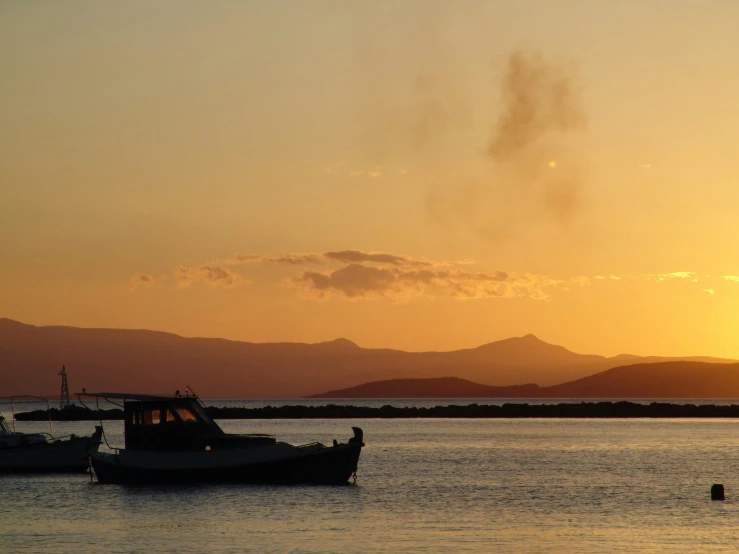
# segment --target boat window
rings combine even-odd
[[[195,422],[198,420],[196,416],[190,409],[186,408],[176,408],[177,413],[182,421],[186,422],[191,421]]]
[[[200,420],[201,421],[207,423],[213,423],[212,419],[206,413],[199,404],[196,404],[192,406],[198,416]]]
[[[173,411],[170,409],[171,410],[167,410],[166,421],[167,423],[177,421],[176,417]]]
[[[159,408],[154,410],[148,410],[143,413],[143,424],[160,424],[160,412]]]

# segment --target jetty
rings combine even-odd
[[[648,404],[625,401],[603,402],[589,402],[546,404],[531,404],[524,402],[514,402],[497,405],[492,404],[442,405],[431,407],[400,407],[388,405],[373,407],[331,404],[318,406],[300,405],[270,406],[255,408],[210,406],[205,409],[208,416],[214,419],[379,419],[426,418],[739,418],[739,405],[705,405],[653,402]],[[123,420],[123,411],[119,409],[97,410],[83,408],[73,404],[62,409],[38,410],[15,414],[16,421],[76,421]]]

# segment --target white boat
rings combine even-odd
[[[97,451],[101,441],[103,430],[101,426],[96,426],[94,435],[81,437],[73,434],[68,437],[60,438],[54,438],[50,420],[50,433],[28,433],[16,432],[9,427],[4,417],[0,414],[0,473],[38,473],[61,472],[84,472],[89,468],[89,454]]]

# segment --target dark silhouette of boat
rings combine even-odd
[[[61,473],[84,472],[89,469],[89,454],[98,450],[102,436],[102,427],[96,425],[94,435],[88,436],[54,437],[50,419],[49,433],[24,433],[14,431],[15,422],[13,414],[13,430],[8,426],[4,417],[0,414],[0,473]],[[5,400],[28,399],[47,400],[24,395],[23,397],[9,397]]]
[[[363,431],[353,426],[354,436],[345,443],[334,442],[330,447],[316,442],[300,446],[277,441],[273,436],[260,434],[227,434],[206,413],[203,405],[195,395],[167,397],[113,393],[82,393],[110,401],[123,400],[125,447],[114,452],[94,452],[89,456],[99,483],[117,483],[124,484],[217,482],[283,484],[347,484],[350,478],[356,475],[358,461],[363,444]]]

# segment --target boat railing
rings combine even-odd
[[[108,448],[115,451],[116,456],[118,454],[119,448],[112,446],[108,443],[103,424],[102,416],[99,420],[102,437],[103,441]],[[77,397],[81,405],[86,409],[91,410],[83,401],[81,397],[88,394],[83,387],[82,393],[77,393]],[[96,403],[96,412],[100,415],[100,395],[87,395],[90,396],[94,396]],[[102,396],[105,401],[111,404],[124,408],[124,406],[111,401],[108,397]],[[125,438],[125,431],[124,436]]]
[[[49,431],[48,435],[54,440],[53,431],[53,426],[49,403],[48,399],[32,395],[12,395],[14,396],[0,397],[0,403],[11,403],[11,417],[14,434],[16,432],[15,423],[15,404],[16,400],[31,400],[45,402],[46,404],[46,409],[49,419]],[[43,435],[47,433],[39,433]]]

